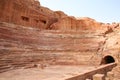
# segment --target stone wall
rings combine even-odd
[[[108,64],[107,65],[103,65],[95,69],[93,69],[94,70],[88,71],[88,72],[85,72],[79,75],[77,75],[73,77],[65,80],[87,80],[88,79],[88,80],[106,80],[105,77],[107,77],[107,72],[111,71],[116,66],[116,63]],[[104,78],[102,79],[102,77],[101,76],[97,76],[98,78],[95,78],[95,74],[99,75],[98,74],[103,74],[103,76]],[[111,79],[110,80],[113,80],[113,78]],[[101,78],[101,79],[100,78]],[[108,80],[109,80],[109,79]]]

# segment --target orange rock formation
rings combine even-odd
[[[36,0],[0,0],[0,72],[11,69],[11,68],[22,67],[27,67],[32,65],[30,64],[43,64],[43,63],[51,65],[59,64],[64,65],[62,64],[71,65],[100,65],[102,60],[106,56],[112,56],[118,64],[118,66],[113,70],[115,73],[119,73],[120,69],[119,68],[120,63],[119,46],[120,46],[119,42],[120,36],[119,32],[120,28],[120,25],[116,23],[112,24],[107,24],[98,22],[92,19],[87,17],[83,18],[77,18],[70,16],[67,15],[61,11],[53,11],[45,7],[42,7],[38,1]]]

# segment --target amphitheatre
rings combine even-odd
[[[102,23],[88,17],[75,18],[74,16],[70,16],[61,11],[53,11],[46,7],[41,6],[40,2],[37,0],[0,0],[0,80],[120,80],[120,27],[120,23]]]

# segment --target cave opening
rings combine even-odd
[[[22,20],[27,21],[28,23],[29,19],[29,18],[24,16],[21,16]]]
[[[41,20],[42,23],[46,24],[48,22],[45,20]]]
[[[101,64],[105,64],[114,63],[115,61],[115,59],[111,56],[105,56],[102,60]]]

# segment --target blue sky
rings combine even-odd
[[[71,16],[80,17],[89,17],[94,19],[100,22],[110,23],[115,22],[120,22],[120,0],[40,0],[41,5],[49,8],[53,10],[60,10]]]

